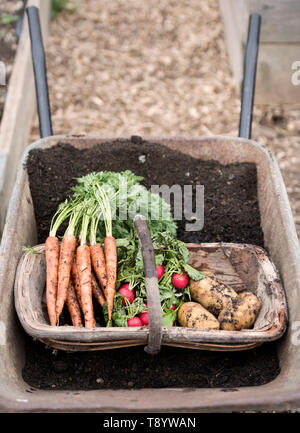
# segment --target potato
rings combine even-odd
[[[178,315],[178,320],[180,325],[184,327],[195,328],[206,330],[215,329],[219,329],[220,325],[217,319],[209,312],[203,307],[199,304],[195,302],[186,302],[179,308]]]
[[[206,277],[199,281],[195,281],[191,280],[189,285],[191,296],[194,300],[198,302],[205,308],[210,312],[216,316],[222,311],[228,302],[237,297],[237,294],[232,288],[221,282],[212,274],[207,274],[206,272]]]
[[[242,292],[238,297],[234,299],[229,303],[225,307],[221,312],[218,317],[220,324],[220,328],[224,330],[231,330],[231,331],[251,328],[254,324],[260,310],[261,306],[261,301],[257,296],[250,292]]]

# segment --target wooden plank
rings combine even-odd
[[[257,74],[255,98],[255,103],[258,104],[299,103],[300,99],[300,85],[293,84],[292,77],[297,71],[292,69],[293,62],[300,60],[300,43],[298,44],[262,44],[259,50]],[[298,79],[300,78],[300,74],[298,73]]]
[[[300,4],[299,0],[220,0],[219,1],[220,8],[224,22],[226,22],[227,32],[236,32],[239,42],[245,43],[247,36],[248,18],[251,13],[259,13],[262,17],[262,22],[260,40],[262,43],[267,42],[284,43],[282,42],[295,43],[300,42],[300,28],[299,24],[300,18]],[[231,22],[234,28],[230,29],[229,24]]]
[[[0,128],[0,197],[1,201],[0,222],[0,236],[5,222],[5,216],[10,196],[15,180],[17,167],[19,159],[26,145],[27,145],[33,118],[36,109],[34,80],[32,67],[31,52],[31,47],[26,15],[25,17],[11,76],[4,111]],[[50,0],[29,0],[28,6],[37,6],[40,10],[40,15],[44,41],[47,39],[49,28],[50,6]]]
[[[249,9],[251,13],[256,12],[262,15],[261,42],[282,42],[295,43],[300,42],[300,0],[250,0]],[[240,2],[236,2],[238,8]]]
[[[219,0],[219,5],[224,27],[224,33],[230,65],[234,78],[236,85],[236,89],[239,94],[240,90],[243,73],[243,46],[242,42],[244,38],[242,31],[242,26],[240,26],[241,22],[245,22],[241,18],[243,14],[241,8],[237,8],[235,4],[235,0]]]
[[[243,66],[245,46],[247,38],[249,13],[257,12],[262,15],[262,20],[255,97],[255,104],[299,103],[300,97],[300,86],[292,85],[292,64],[299,59],[300,45],[300,0],[238,0],[219,0],[219,4],[223,22],[226,43],[231,69],[234,77],[238,94],[240,93],[243,76]]]

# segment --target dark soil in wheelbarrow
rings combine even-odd
[[[202,161],[169,149],[159,144],[145,142],[134,136],[131,141],[114,141],[91,149],[79,150],[63,143],[45,150],[32,150],[29,156],[27,166],[37,222],[39,242],[44,242],[48,234],[51,219],[57,207],[70,193],[70,187],[75,184],[74,178],[95,171],[106,170],[121,171],[127,169],[145,177],[145,186],[166,184],[193,185],[202,184],[205,188],[205,221],[203,230],[199,232],[185,232],[185,220],[178,223],[178,237],[186,242],[234,242],[249,243],[263,246],[263,235],[260,224],[260,217],[257,198],[257,184],[256,167],[250,163],[241,163],[224,166],[215,161]],[[163,347],[159,355],[151,357],[144,352],[143,347],[128,348],[91,352],[68,353],[47,348],[40,342],[35,342],[29,337],[25,335],[26,349],[26,362],[23,372],[24,379],[30,386],[43,389],[118,389],[152,387],[216,387],[231,388],[262,385],[274,379],[280,371],[275,344],[269,343],[249,351],[239,352],[207,352],[181,348]]]

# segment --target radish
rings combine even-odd
[[[130,290],[126,288],[120,288],[119,293],[127,299],[129,303],[132,303],[134,301],[135,297],[133,291]],[[127,305],[127,303],[125,299],[122,300],[123,305]]]
[[[146,312],[142,312],[144,313],[140,313],[138,316],[140,319],[143,325],[148,325],[149,323],[148,313]]]
[[[172,310],[176,310],[176,306],[174,304],[169,308]],[[175,322],[174,320],[172,326],[175,326]]]
[[[160,279],[164,274],[165,272],[165,269],[163,265],[159,265],[161,266],[157,266],[156,269],[157,277],[159,281]]]
[[[185,274],[174,273],[172,277],[172,283],[176,289],[183,289],[188,285],[189,281],[189,279],[187,275]]]
[[[135,316],[135,317],[132,318],[127,320],[127,325],[128,327],[132,327],[143,326],[143,324],[140,318]]]
[[[129,283],[125,283],[121,285],[120,288],[121,289],[125,289],[123,288],[128,289],[130,290],[130,284]]]

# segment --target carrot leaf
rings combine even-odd
[[[42,254],[45,252],[38,250],[31,246],[23,246],[22,251],[28,253],[29,255],[36,254]]]

